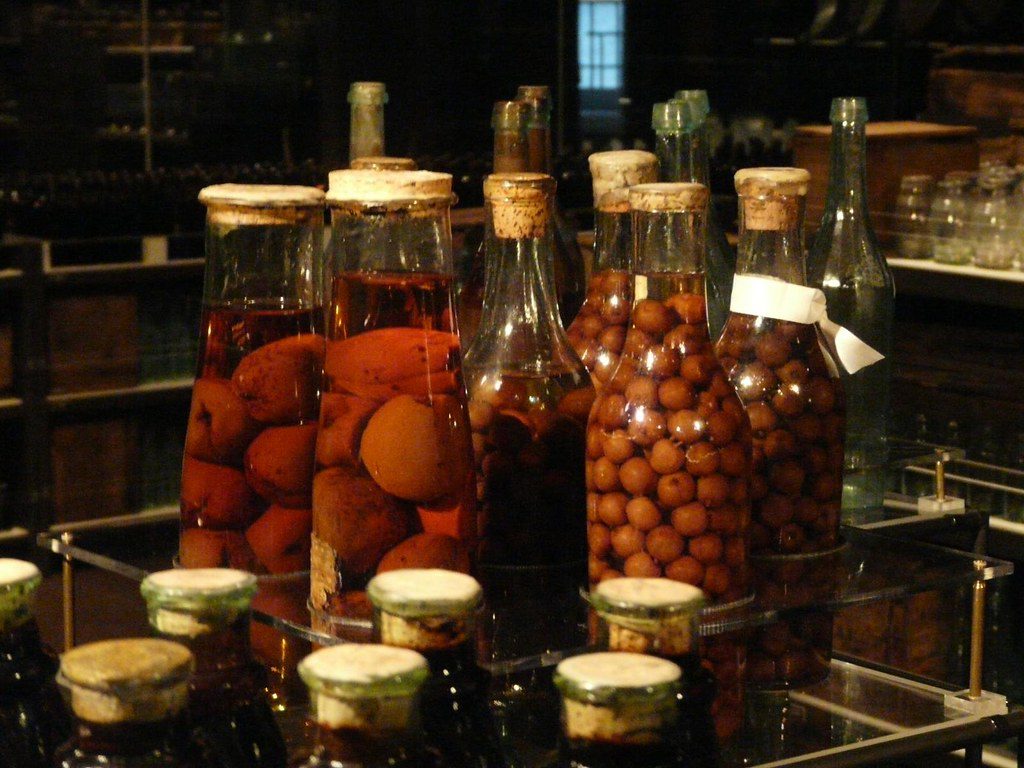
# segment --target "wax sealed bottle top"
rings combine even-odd
[[[664,578],[641,578],[623,577],[604,581],[597,585],[590,596],[591,605],[600,613],[641,618],[659,619],[679,615],[696,615],[705,603],[704,593],[698,588],[689,584]]]
[[[416,651],[382,645],[349,643],[321,649],[309,655],[298,664],[298,672],[311,692],[344,699],[363,699],[412,697],[429,675],[426,659]]]
[[[734,179],[737,193],[744,197],[756,197],[806,195],[810,178],[809,171],[800,168],[774,167],[745,168],[736,172]]]
[[[67,652],[61,658],[58,682],[67,689],[72,710],[77,717],[91,723],[107,724],[133,722],[153,722],[173,717],[184,707],[188,696],[187,681],[193,670],[194,658],[190,651],[180,644],[160,639],[119,639],[86,644]]]
[[[482,599],[482,587],[472,576],[458,572],[440,569],[400,569],[379,574],[370,581],[367,588],[368,597],[377,606],[391,614],[409,617],[436,616],[460,617],[475,612],[480,606]]]
[[[702,184],[683,182],[661,183],[642,184],[631,187],[629,191],[629,202],[633,210],[652,212],[701,212],[706,210],[709,196],[707,188]]]
[[[450,174],[418,170],[385,170],[343,169],[329,172],[329,186],[326,198],[328,203],[342,205],[357,204],[374,206],[383,204],[412,202],[449,204],[452,199],[452,178]]]
[[[31,562],[10,558],[0,558],[0,633],[8,632],[24,624],[32,618],[35,594],[42,580],[40,570]]]
[[[588,162],[592,178],[594,203],[597,208],[606,194],[612,190],[656,181],[658,172],[658,158],[652,153],[639,150],[619,150],[594,153],[589,156]]]
[[[256,576],[239,570],[219,568],[173,569],[150,574],[142,583],[141,592],[147,603],[150,623],[156,630],[166,634],[194,636],[207,633],[215,626],[227,625],[250,610],[257,587]]]
[[[553,680],[564,698],[601,706],[627,703],[631,701],[644,702],[667,697],[674,697],[682,674],[680,668],[673,662],[653,656],[630,653],[600,652],[571,657],[558,663]]]
[[[372,170],[376,171],[387,170],[417,170],[416,162],[412,158],[381,156],[367,156],[354,159],[350,164],[350,168],[356,170]]]
[[[323,191],[314,187],[287,185],[235,184],[229,183],[209,186],[202,189],[199,194],[199,201],[208,206],[221,206],[264,208],[322,207],[324,199]]]
[[[382,105],[388,103],[388,96],[385,83],[381,82],[369,82],[363,81],[350,83],[347,99],[350,104],[369,105]]]

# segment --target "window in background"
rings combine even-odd
[[[622,117],[619,100],[622,95],[625,10],[623,0],[580,0],[578,7],[578,43],[579,85],[581,117],[584,130],[591,135],[615,133],[621,127]]]

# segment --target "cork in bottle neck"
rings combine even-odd
[[[555,189],[555,180],[546,174],[533,173],[491,174],[484,181],[484,195],[489,207],[494,236],[500,239],[535,239],[544,237],[548,232],[551,202]]]
[[[735,187],[740,199],[742,229],[760,231],[788,231],[800,226],[810,175],[806,170],[798,168],[751,168],[738,171],[735,176]]]
[[[589,156],[588,162],[592,178],[594,206],[599,207],[603,198],[611,191],[657,181],[658,169],[658,159],[653,153],[637,150],[620,150],[594,153]]]

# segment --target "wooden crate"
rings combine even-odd
[[[954,126],[915,122],[873,122],[867,126],[867,176],[869,204],[872,214],[872,224],[881,239],[886,240],[891,231],[901,179],[905,175],[929,174],[939,179],[951,170],[977,170],[979,162],[978,130],[971,126]],[[831,126],[799,126],[793,139],[794,165],[809,170],[811,177],[808,194],[806,221],[809,229],[816,229],[823,213],[829,175]]]

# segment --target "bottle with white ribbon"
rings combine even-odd
[[[890,355],[895,304],[892,274],[876,240],[869,219],[866,177],[866,128],[868,113],[864,98],[837,98],[832,101],[832,152],[829,184],[824,216],[807,260],[809,284],[824,291],[832,320],[844,326],[885,355],[876,362],[842,375],[847,401],[847,425],[843,487],[844,520],[855,523],[881,519],[885,488],[886,440],[891,374]]]
[[[842,481],[845,410],[842,387],[826,343],[825,327],[835,330],[825,317],[822,292],[806,287],[802,235],[803,218],[809,173],[798,168],[755,168],[738,171],[734,180],[740,200],[740,241],[730,314],[715,351],[743,402],[753,431],[753,460],[750,493],[752,520],[750,531],[751,554],[796,554],[826,550],[837,546]]]

